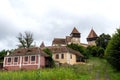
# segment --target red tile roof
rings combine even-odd
[[[40,54],[42,56],[48,57],[50,55],[48,55],[39,48],[38,47],[35,47],[31,48],[20,48],[15,50],[9,55],[7,56],[18,56],[31,55]]]
[[[46,47],[48,48],[54,53],[52,54],[59,53],[67,53],[68,52],[74,54],[78,56],[84,57],[81,53],[77,51],[72,49],[65,46],[52,46],[50,47]]]
[[[93,38],[98,37],[94,30],[92,28],[87,38]]]

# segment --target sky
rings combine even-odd
[[[36,46],[40,46],[40,45],[43,40],[46,46],[50,46],[52,44],[52,40],[57,37],[58,38],[65,38],[65,36],[69,36],[75,26],[78,29],[81,34],[81,42],[83,43],[87,43],[86,38],[92,28],[94,29],[98,36],[103,33],[113,35],[116,30],[116,28],[119,28],[120,24],[120,0],[0,0],[0,50],[15,49],[19,43],[19,42],[16,37],[17,37],[19,33],[24,33],[25,31],[29,31],[33,33],[34,40],[33,44],[36,44]]]

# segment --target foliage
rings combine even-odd
[[[86,57],[84,58],[89,58],[89,56],[87,52],[86,52],[84,47],[80,45],[71,43],[72,44],[70,44],[66,46],[75,50],[78,51]]]
[[[109,41],[111,38],[112,37],[108,34],[103,34],[105,33],[102,34],[98,37],[96,41],[96,45],[105,49],[106,49],[107,46]]]
[[[0,50],[0,61],[3,61],[4,60],[4,56],[8,53],[7,52],[6,50],[2,50],[1,52]]]
[[[67,45],[69,47],[82,53],[84,53],[84,47],[77,44],[75,44],[72,43]]]
[[[30,32],[25,32],[25,35],[24,35],[21,33],[20,32],[18,36],[17,37],[17,38],[19,41],[21,45],[17,46],[21,48],[22,47],[27,48],[31,47],[31,45],[33,41],[33,34]]]
[[[89,56],[99,57],[103,57],[104,55],[104,49],[100,47],[96,46],[89,46],[86,48],[86,52],[88,53],[85,53],[91,55]]]
[[[117,30],[113,36],[112,37],[107,47],[106,52],[106,56],[108,61],[115,69],[120,71],[120,28],[118,29]]]
[[[98,55],[99,57],[103,57],[104,55],[104,48],[99,47],[98,51]]]
[[[44,51],[46,53],[50,56],[49,62],[50,61],[49,67],[55,67],[55,63],[52,57],[52,53],[53,54],[51,50],[47,48],[45,48]]]

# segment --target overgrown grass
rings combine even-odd
[[[110,80],[120,80],[120,74],[119,72],[115,72],[112,68],[107,62],[105,59],[93,58],[92,58],[85,64],[76,65],[64,67],[59,67],[51,69],[44,69],[29,71],[6,71],[0,72],[0,80],[97,80],[98,77],[99,79],[100,80],[107,80],[108,77],[109,79]]]

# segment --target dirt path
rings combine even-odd
[[[100,70],[97,70],[96,73],[96,80],[100,80]]]
[[[105,59],[101,59],[97,58],[95,59],[94,59],[87,65],[89,65],[88,70],[91,75],[91,80],[111,80],[111,76],[109,76],[109,68],[110,70],[109,65]]]
[[[110,76],[109,75],[107,66],[108,64],[103,65],[105,66],[101,65],[101,67],[97,68],[95,72],[95,80],[110,80]],[[95,68],[97,67],[96,65]],[[94,70],[94,69],[93,68],[93,70]]]

